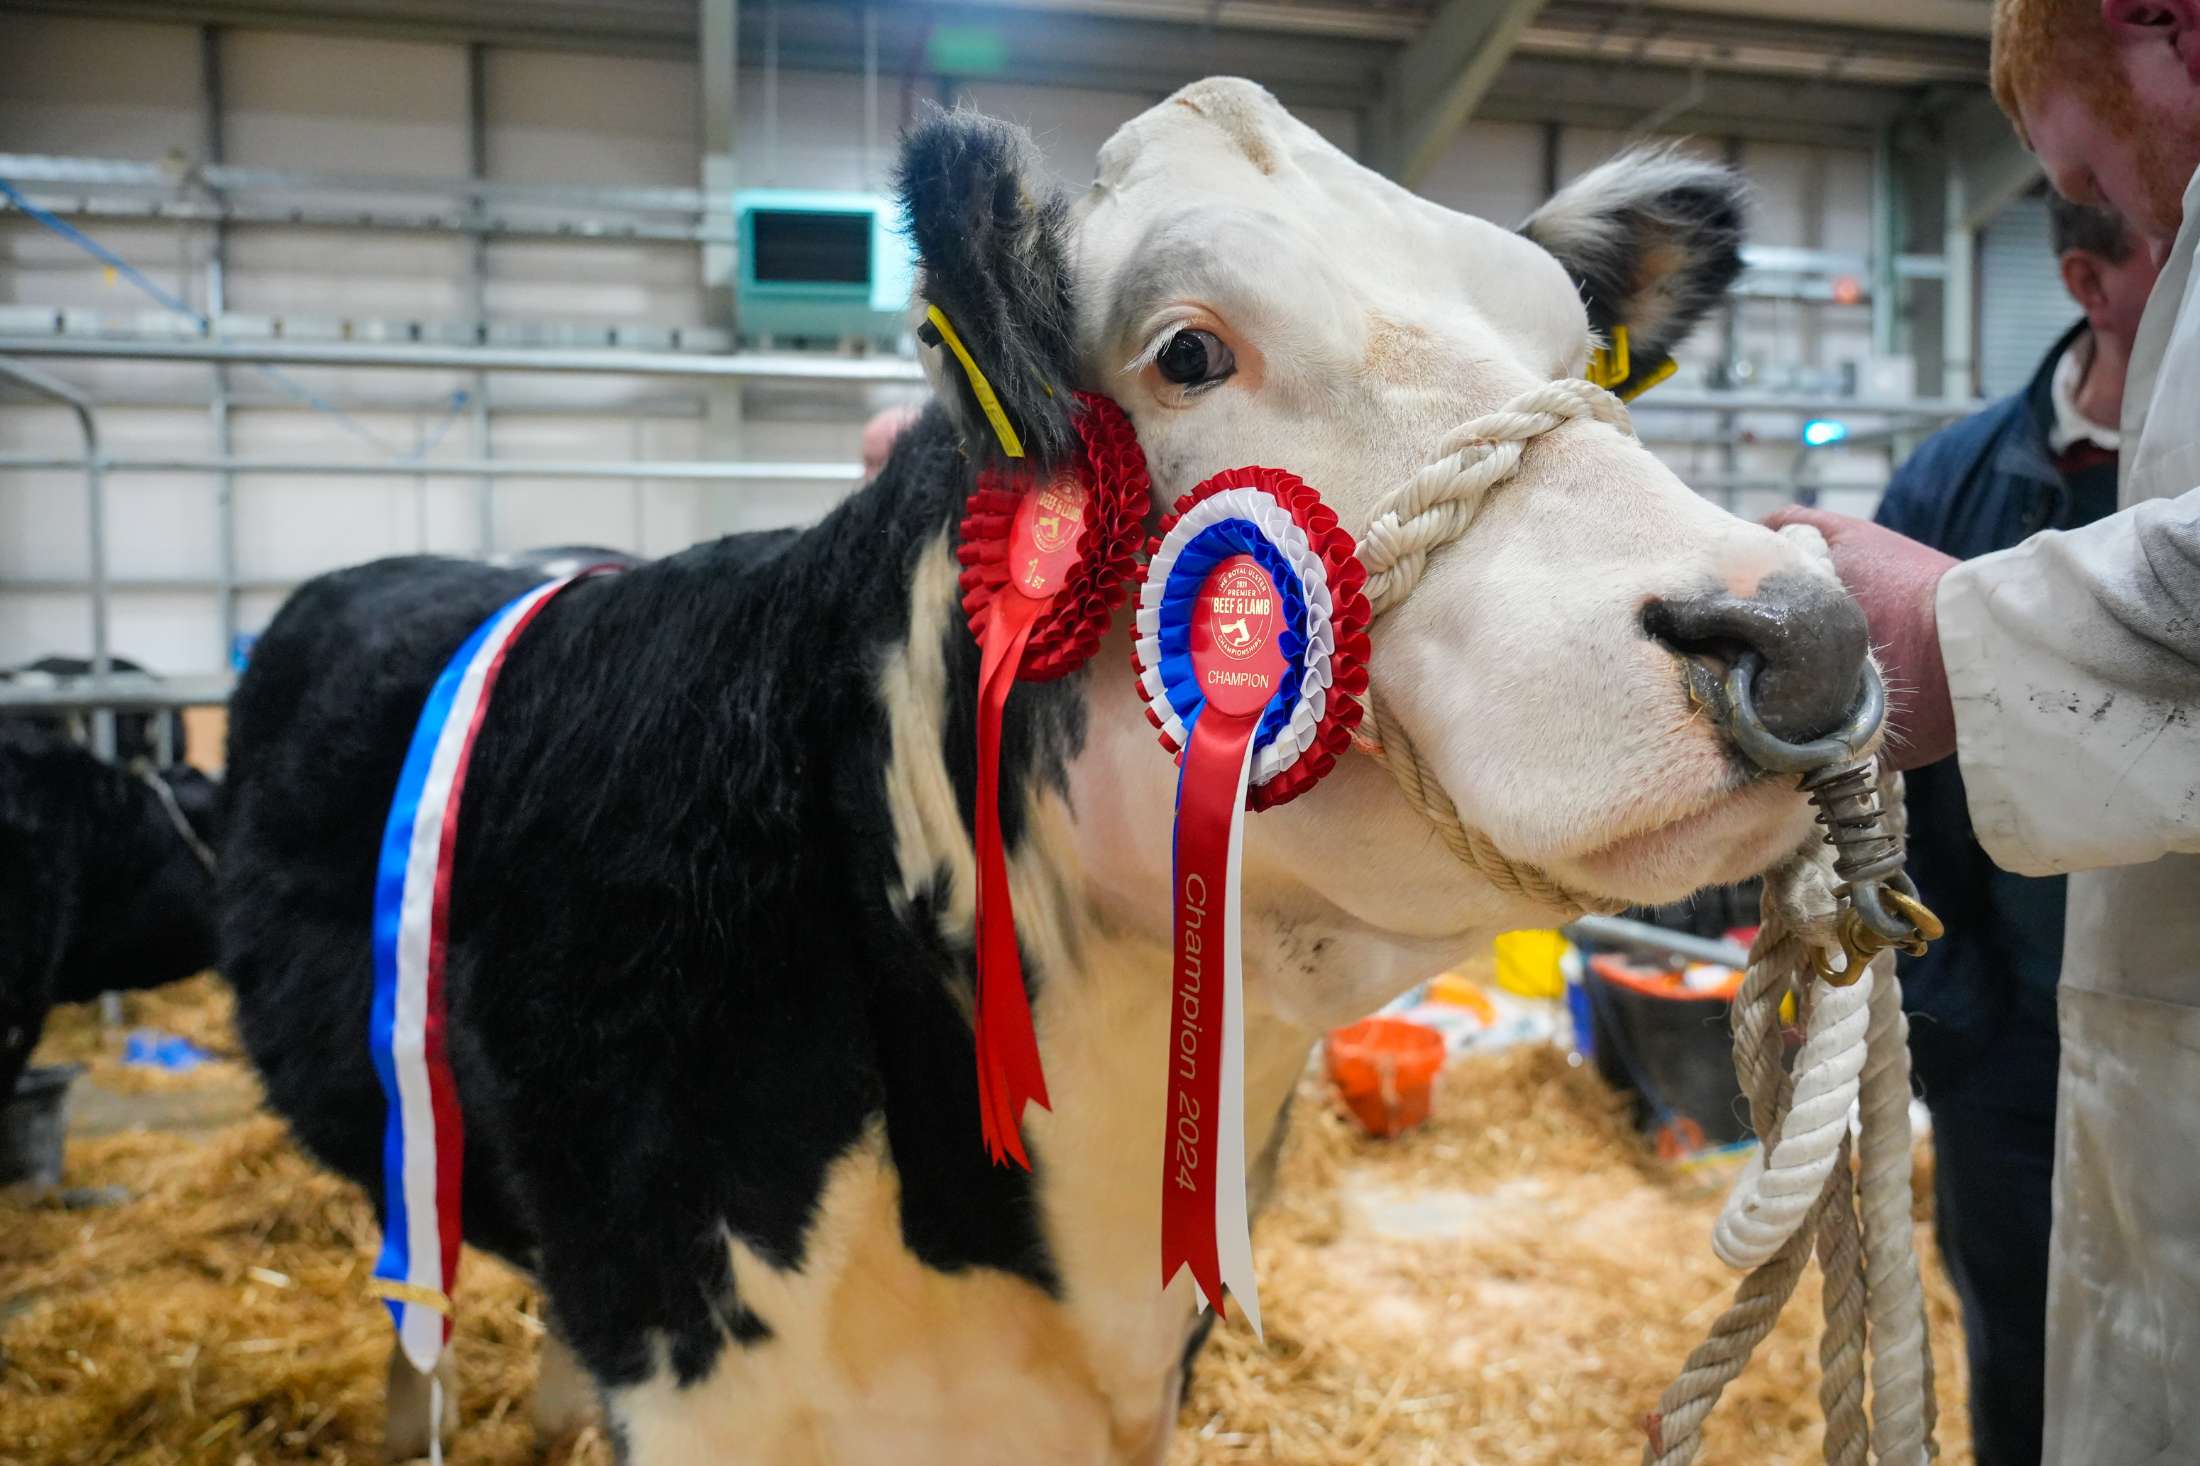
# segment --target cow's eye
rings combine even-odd
[[[1169,382],[1188,387],[1212,385],[1228,377],[1235,369],[1234,357],[1226,344],[1211,331],[1186,328],[1177,332],[1165,343],[1156,358],[1156,365],[1161,375]]]

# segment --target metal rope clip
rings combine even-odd
[[[1768,730],[1754,708],[1751,688],[1763,661],[1759,653],[1745,652],[1735,660],[1719,689],[1717,712],[1741,754],[1769,772],[1796,774],[1834,851],[1840,908],[1835,925],[1844,965],[1835,968],[1829,950],[1813,945],[1810,958],[1815,974],[1833,986],[1854,983],[1874,956],[1891,948],[1917,956],[1945,933],[1944,923],[1925,905],[1904,869],[1905,850],[1881,803],[1870,748],[1887,711],[1885,689],[1875,666],[1866,661],[1861,694],[1843,728],[1805,744],[1789,743]]]

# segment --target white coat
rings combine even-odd
[[[2062,1045],[2048,1323],[2044,1459],[2051,1466],[2119,1466],[2200,1462],[2200,286],[2193,265],[2200,238],[2200,174],[2186,193],[2184,225],[2148,303],[2127,377],[2119,513],[2076,531],[2046,534],[1949,571],[1938,593],[1937,617],[1956,715],[1959,753],[1977,836],[1998,864],[2023,874],[2071,873],[2059,1006]]]

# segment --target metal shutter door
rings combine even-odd
[[[1983,396],[1996,399],[2025,387],[2049,347],[2082,313],[2064,290],[2051,248],[2048,211],[2044,198],[2028,197],[2011,202],[1982,230],[1980,246],[1980,379]]]

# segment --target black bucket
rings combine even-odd
[[[1636,1097],[1637,1122],[1657,1143],[1661,1154],[1677,1157],[1747,1138],[1746,1108],[1732,1062],[1729,997],[1639,980],[1617,953],[1593,957],[1583,979],[1594,1018],[1594,1062],[1606,1081]]]
[[[57,1186],[62,1177],[69,1086],[82,1071],[80,1064],[31,1067],[19,1076],[13,1096],[0,1109],[0,1185],[28,1182],[36,1185]]]

